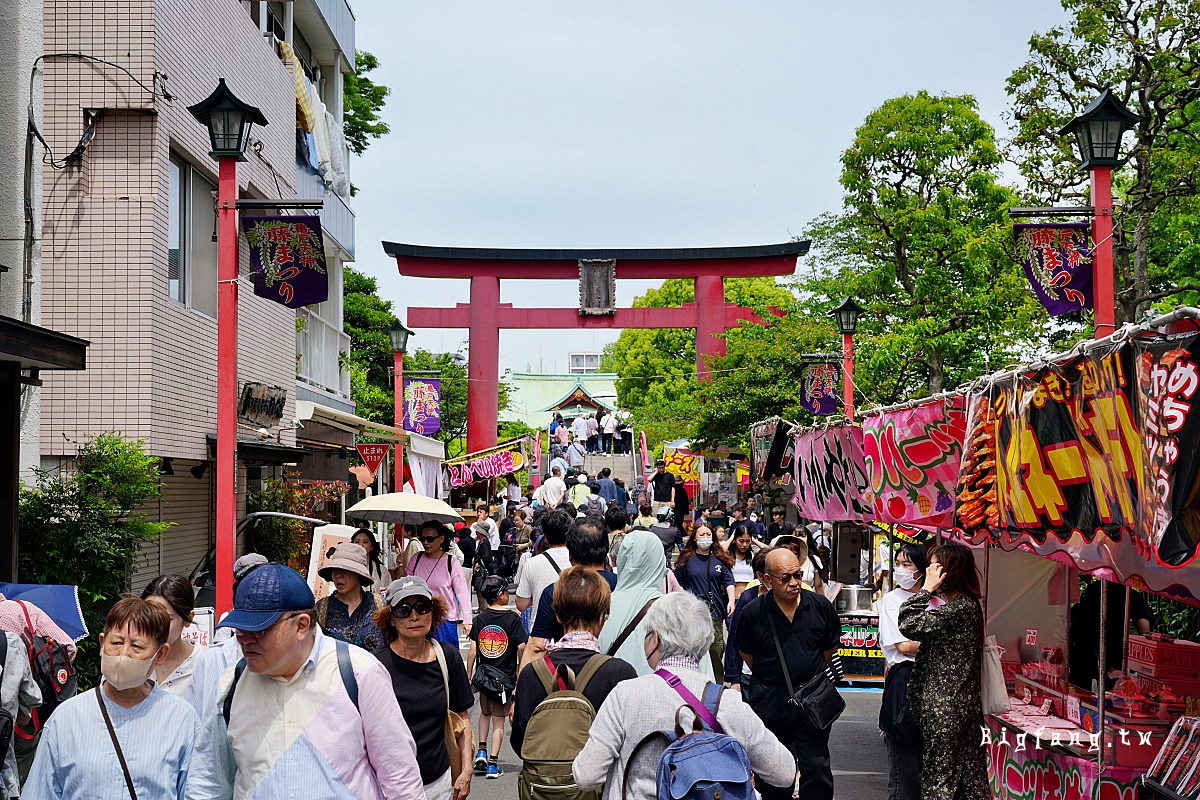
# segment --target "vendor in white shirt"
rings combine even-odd
[[[906,638],[899,632],[898,615],[901,604],[915,595],[922,585],[928,565],[928,554],[925,546],[907,542],[895,554],[893,575],[896,588],[881,597],[879,615],[879,641],[889,672],[905,662],[914,662],[920,643]],[[920,800],[921,743],[895,740],[885,732],[889,765],[889,796],[898,800]],[[897,670],[885,684],[885,695],[892,692],[906,693],[908,673],[912,669],[910,663],[902,670]],[[931,599],[930,608],[941,603],[936,597]]]

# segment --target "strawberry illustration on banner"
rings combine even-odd
[[[958,396],[952,398],[927,402],[916,407],[869,416],[863,422],[865,461],[870,482],[863,499],[873,507],[877,519],[890,522],[920,522],[931,525],[952,525],[954,520],[955,494],[966,427],[966,397]]]

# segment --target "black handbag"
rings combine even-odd
[[[515,690],[515,679],[503,670],[485,661],[479,660],[475,666],[475,672],[472,683],[475,687],[497,703],[507,703],[512,697]]]
[[[828,730],[844,711],[847,705],[824,670],[820,670],[796,691],[793,686],[783,653],[776,627],[768,609],[766,613],[789,695],[789,704],[796,706],[807,723],[817,730]]]
[[[887,672],[881,702],[879,718],[879,728],[893,743],[910,746],[921,746],[921,737],[907,700],[907,688],[915,662],[906,660],[891,667]]]

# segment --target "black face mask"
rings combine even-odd
[[[659,651],[661,643],[657,634],[655,631],[648,631],[644,638],[643,645],[643,651],[645,641],[650,635],[654,635],[656,640],[655,648],[648,653],[643,652],[648,663],[653,655]]]

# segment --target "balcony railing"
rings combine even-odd
[[[309,309],[298,314],[296,340],[297,366],[297,380],[337,397],[348,401],[350,397],[350,373],[342,368],[343,352],[347,358],[350,351],[350,337]]]
[[[321,175],[300,160],[298,154],[296,166],[296,199],[313,200],[324,200],[324,206],[320,213],[322,228],[325,235],[331,237],[353,260],[355,251],[355,215],[348,203],[335,193],[327,189]]]

